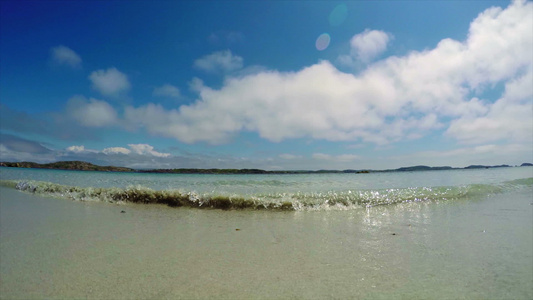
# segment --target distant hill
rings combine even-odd
[[[529,166],[533,166],[533,164],[531,163],[524,163],[520,165],[522,166],[520,167]]]
[[[60,161],[58,162],[45,164],[41,164],[33,162],[0,162],[0,166],[7,167],[29,168],[50,169],[70,170],[93,171],[121,172],[135,172],[135,170],[130,168],[110,166],[100,166],[92,164],[87,162],[79,161]]]
[[[493,166],[477,165],[473,165],[463,168],[453,168],[449,166],[432,167],[422,165],[406,167],[402,167],[397,169],[379,170],[371,170],[367,169],[361,170],[355,170],[351,169],[343,170],[319,170],[315,171],[305,170],[287,170],[269,171],[258,169],[192,169],[188,168],[170,169],[159,169],[137,170],[123,167],[107,166],[100,166],[82,161],[61,161],[53,163],[43,164],[32,162],[0,162],[0,167],[36,168],[45,169],[75,170],[90,171],[123,172],[156,173],[187,174],[311,174],[334,173],[354,173],[358,174],[363,173],[392,172],[432,171],[460,169],[485,169],[492,168],[511,167],[508,165],[499,165]],[[524,163],[520,166],[533,166],[531,163]]]
[[[432,167],[421,165],[419,166],[403,167],[396,169],[392,170],[395,171],[401,171],[399,172],[406,171],[420,171],[439,170],[448,170],[453,168],[449,166],[436,167]]]
[[[477,169],[486,168],[484,169],[493,168],[510,167],[509,165],[500,165],[492,166],[476,165],[471,165],[463,169]]]

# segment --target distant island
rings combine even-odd
[[[345,170],[319,170],[315,171],[307,170],[281,170],[269,171],[258,169],[202,169],[188,168],[166,169],[157,169],[141,170],[123,167],[107,166],[99,166],[88,162],[80,161],[60,161],[54,163],[42,164],[31,162],[0,162],[0,167],[32,168],[41,169],[75,170],[84,171],[121,172],[154,173],[179,174],[313,174],[336,173],[354,173],[358,174],[384,172],[401,172],[424,171],[447,170],[474,169],[483,169],[509,167],[509,165],[497,165],[493,166],[477,165],[472,165],[462,168],[453,168],[449,166],[445,166],[433,167],[421,165],[408,167],[403,167],[395,169],[379,170],[368,170],[370,169],[358,170],[349,169]],[[533,166],[533,163],[523,163],[520,167]]]
[[[72,170],[89,171],[121,172],[136,172],[136,170],[130,168],[110,166],[100,166],[92,164],[87,162],[81,161],[60,161],[58,162],[45,164],[41,164],[33,162],[0,162],[0,166],[3,167],[31,168],[44,169]]]

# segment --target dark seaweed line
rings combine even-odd
[[[247,199],[242,197],[216,196],[201,198],[193,193],[180,193],[179,191],[134,189],[98,188],[90,189],[52,184],[41,185],[24,182],[20,182],[16,184],[15,188],[19,190],[33,193],[46,194],[59,194],[75,200],[80,200],[88,198],[92,198],[105,199],[109,202],[126,202],[144,204],[163,204],[172,207],[216,208],[225,210],[232,209],[253,209],[258,210],[262,209],[281,210],[295,210],[291,202],[274,203],[270,202],[259,202],[252,199]]]

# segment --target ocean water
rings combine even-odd
[[[246,175],[185,175],[87,172],[0,168],[0,299],[57,298],[172,299],[211,298],[264,299],[392,299],[533,299],[533,167],[492,169],[360,174]]]
[[[0,184],[46,196],[52,196],[82,201],[155,203],[189,207],[235,209],[245,208],[252,209],[309,210],[346,210],[399,203],[423,201],[438,201],[504,192],[529,185],[533,177],[532,167],[513,168],[387,173],[355,174],[300,174],[278,175],[213,175],[118,173],[6,168],[0,168]]]

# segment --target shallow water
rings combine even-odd
[[[96,172],[14,168],[0,167],[0,180],[31,180],[48,182],[71,186],[110,188],[108,187],[126,188],[130,186],[140,186],[157,190],[179,189],[201,193],[249,194],[315,192],[357,190],[366,189],[384,189],[416,187],[455,186],[474,184],[496,184],[506,181],[533,177],[533,167],[527,167],[457,170],[410,172],[401,172],[358,174],[293,174],[281,175],[271,174],[221,175],[199,174],[163,174]]]
[[[423,201],[339,211],[202,210],[184,207],[172,208],[160,205],[114,204],[95,202],[77,202],[21,192],[11,188],[0,187],[0,295],[1,299],[54,298],[115,298],[120,299],[143,298],[237,298],[242,299],[301,298],[312,299],[335,298],[355,298],[388,299],[392,298],[457,299],[487,298],[508,299],[533,299],[533,186],[526,184],[494,194],[470,196],[448,201]],[[507,174],[500,177],[516,179]]]
[[[80,201],[126,202],[160,204],[178,207],[233,209],[300,210],[350,210],[376,206],[410,202],[444,201],[462,199],[480,195],[509,192],[533,184],[533,167],[505,168],[484,170],[459,170],[415,172],[358,174],[307,174],[285,175],[216,175],[158,174],[84,172],[6,168],[0,168],[0,185],[46,196],[60,197]]]
[[[415,201],[369,207],[362,206],[348,210],[291,211],[198,209],[185,207],[171,208],[163,205],[113,204],[95,201],[77,201],[18,191],[14,188],[0,187],[0,299],[57,298],[166,299],[216,298],[255,299],[347,299],[443,299],[533,299],[533,187],[530,180],[515,180],[531,177],[532,168],[511,168],[499,170],[391,173],[374,182],[365,177],[359,181],[338,175],[337,180],[365,189],[424,187],[478,185],[502,188],[486,190],[455,199]],[[27,173],[16,171],[24,178],[10,178],[2,168],[0,180],[37,180],[72,185],[77,183],[56,179],[61,176],[86,178],[86,183],[102,174],[107,185],[111,179],[126,181],[124,174],[31,170]],[[286,184],[329,180],[331,191],[343,185],[334,180],[336,176],[297,178],[285,175]],[[214,176],[206,181],[232,181],[232,177]],[[272,180],[267,177],[249,177],[248,181]],[[237,177],[241,183],[247,177]]]

